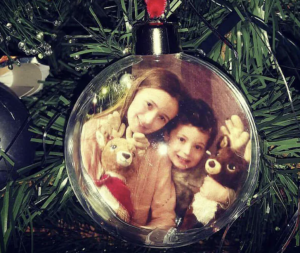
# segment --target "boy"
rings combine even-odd
[[[207,150],[213,142],[217,133],[217,121],[211,108],[201,99],[189,99],[181,106],[179,114],[167,127],[165,135],[165,140],[168,144],[168,156],[172,163],[172,178],[175,185],[176,193],[176,206],[175,210],[177,217],[181,218],[184,217],[186,210],[191,203],[194,195],[202,185],[206,174],[200,163]],[[177,224],[178,226],[181,220]]]

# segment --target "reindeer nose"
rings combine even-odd
[[[129,159],[130,158],[130,154],[122,153],[122,155],[125,159]]]
[[[215,166],[215,162],[212,160],[213,161],[209,161],[209,166],[212,168],[216,167]]]

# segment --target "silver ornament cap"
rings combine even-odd
[[[147,23],[139,24],[135,25],[133,29],[133,52],[137,55],[154,55],[171,54],[178,53],[182,51],[178,34],[178,28],[176,24],[172,23],[151,22]]]

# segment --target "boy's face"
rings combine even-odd
[[[190,125],[180,125],[176,128],[171,131],[169,136],[166,137],[166,141],[168,141],[168,155],[172,163],[179,169],[188,169],[193,167],[197,165],[200,161],[204,154],[206,150],[206,145],[209,139],[209,134],[200,131],[199,128],[193,126],[189,124]]]

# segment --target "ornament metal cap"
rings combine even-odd
[[[169,54],[178,53],[182,51],[180,44],[180,41],[177,30],[177,25],[172,23],[166,23],[155,22],[151,23],[147,23],[135,25],[133,29],[133,52],[137,55],[154,55]]]

